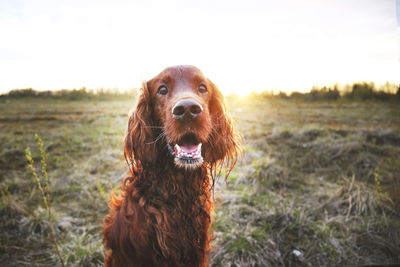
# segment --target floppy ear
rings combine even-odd
[[[151,94],[146,82],[143,82],[136,107],[132,114],[130,116],[128,124],[128,128],[124,144],[124,155],[126,160],[130,166],[133,165],[138,168],[152,163],[155,158],[155,151],[154,136],[152,128],[155,124],[154,119],[153,107],[151,99]]]
[[[211,94],[211,98],[209,102],[209,107],[212,123],[212,131],[210,140],[210,144],[211,150],[207,157],[213,166],[219,162],[226,162],[229,168],[232,169],[236,162],[240,148],[238,141],[238,137],[235,133],[232,122],[231,118],[227,112],[226,107],[223,96],[217,87],[209,79],[209,83],[212,87]]]

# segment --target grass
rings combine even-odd
[[[354,102],[343,100],[332,102],[309,102],[251,97],[247,98],[228,97],[228,104],[237,128],[243,136],[244,153],[225,184],[223,177],[215,185],[215,200],[214,247],[211,257],[211,266],[316,266],[398,264],[400,252],[400,108],[395,102]],[[55,266],[60,264],[48,226],[49,218],[42,194],[25,159],[25,149],[30,146],[32,160],[38,163],[45,159],[48,184],[43,183],[43,192],[51,192],[51,216],[62,259],[66,266],[101,266],[103,258],[101,227],[108,210],[107,205],[110,192],[118,187],[127,170],[123,157],[123,139],[129,112],[135,102],[133,98],[123,99],[69,101],[65,99],[37,98],[0,98],[0,266]],[[42,138],[42,153],[37,148],[36,133]],[[44,163],[31,165],[41,169]]]

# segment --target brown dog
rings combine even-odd
[[[124,155],[130,167],[130,173],[122,182],[122,195],[118,197],[112,194],[110,205],[111,210],[106,219],[103,234],[106,250],[105,266],[206,266],[210,239],[209,231],[211,202],[210,191],[213,187],[217,165],[227,161],[230,170],[235,163],[239,152],[231,121],[226,112],[223,97],[217,87],[194,66],[174,66],[166,69],[143,85],[135,110],[130,117],[124,148]]]

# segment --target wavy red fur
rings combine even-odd
[[[209,195],[214,183],[216,168],[226,162],[230,171],[236,162],[239,148],[230,117],[228,116],[222,95],[214,84],[203,76],[197,68],[190,66],[178,66],[168,68],[143,85],[135,110],[129,119],[127,133],[124,146],[124,154],[130,168],[129,175],[122,180],[121,192],[119,196],[111,194],[110,212],[105,221],[103,237],[106,250],[105,266],[206,266],[208,262],[207,258],[210,248],[210,228],[212,203]],[[203,144],[202,154],[204,161],[200,167],[191,169],[176,166],[167,145],[177,141],[190,130]],[[170,110],[178,100],[189,96],[197,101],[203,108],[202,114],[188,124],[180,122],[171,115]],[[169,95],[165,97],[157,92],[160,81],[168,88]],[[197,88],[199,83],[207,87],[207,93],[198,93]]]

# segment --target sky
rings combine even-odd
[[[271,90],[278,91],[309,91],[313,85],[319,86],[360,81],[372,81],[378,84],[386,81],[400,83],[400,0],[286,0],[278,1],[256,0],[204,0],[200,1],[180,0],[81,1],[41,0],[0,0],[0,93],[17,88],[33,88],[38,90],[82,88],[118,88],[122,90],[139,87],[142,81],[153,77],[166,67],[172,65],[188,64],[197,66],[225,93],[236,93],[243,94],[253,91]]]

